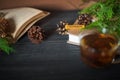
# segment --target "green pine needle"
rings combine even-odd
[[[11,53],[9,52],[14,52],[14,50],[11,46],[10,48],[10,45],[9,45],[7,40],[3,38],[0,38],[0,49],[9,55]]]
[[[79,12],[79,14],[83,14],[85,13],[95,16],[97,19],[97,21],[93,22],[89,25],[86,27],[86,29],[95,28],[101,32],[103,32],[103,29],[106,29],[106,33],[108,33],[112,34],[116,36],[120,39],[120,4],[119,0],[102,0],[98,2],[87,8],[86,8]]]

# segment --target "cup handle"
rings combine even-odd
[[[120,46],[117,51],[117,54],[116,54],[114,59],[113,57],[112,64],[116,64],[120,63]]]

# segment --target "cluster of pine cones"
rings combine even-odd
[[[77,23],[75,24],[84,25],[85,25],[85,26],[90,24],[91,23],[93,18],[92,19],[91,15],[87,14],[83,14],[79,15],[77,19]],[[67,30],[65,29],[65,25],[68,24],[66,21],[60,21],[58,25],[57,23],[57,28],[58,26],[57,31],[57,32],[62,35],[66,35],[67,34]]]
[[[28,37],[31,41],[33,43],[37,44],[41,43],[44,38],[44,30],[39,26],[32,26],[28,31]],[[88,14],[81,14],[80,16],[79,14],[77,21],[78,19],[78,23],[76,24],[85,25],[85,26],[91,23],[92,21],[92,17]],[[67,30],[65,29],[65,25],[69,24],[65,21],[60,21],[58,25],[57,23],[57,28],[58,26],[57,31],[57,32],[62,35],[66,35],[67,34]]]

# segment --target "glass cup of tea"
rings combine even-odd
[[[115,62],[115,61],[114,57],[115,58],[118,47],[118,41],[115,37],[108,34],[99,34],[101,33],[97,34],[98,33],[94,34],[90,34],[83,37],[80,42],[81,58],[83,61],[84,62],[89,65],[93,67],[104,67],[110,64]]]

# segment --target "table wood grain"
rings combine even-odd
[[[106,68],[96,69],[88,66],[81,61],[80,54],[80,50],[79,46],[68,44],[65,42],[68,40],[68,36],[67,35],[63,36],[58,34],[56,31],[57,28],[56,25],[59,21],[64,20],[68,21],[71,24],[73,24],[78,15],[77,12],[79,11],[51,11],[51,15],[42,20],[39,21],[35,24],[33,25],[38,25],[42,27],[45,30],[46,34],[46,38],[42,43],[37,45],[30,42],[27,36],[27,33],[23,36],[21,38],[18,42],[13,45],[13,48],[14,46],[16,52],[9,55],[1,54],[0,57],[0,80],[120,80],[120,64],[112,65]]]

